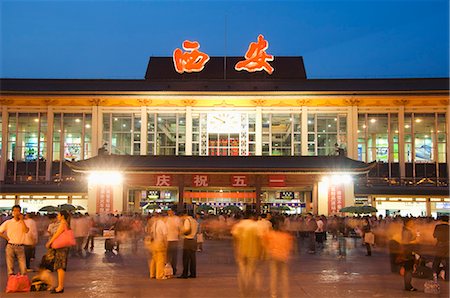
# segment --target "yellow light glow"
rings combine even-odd
[[[108,171],[102,171],[98,172],[93,172],[87,177],[90,184],[112,185],[116,185],[121,184],[123,180],[123,176],[122,174],[118,172]]]
[[[322,182],[326,184],[336,185],[339,184],[348,184],[352,183],[352,178],[351,176],[347,174],[343,174],[339,175],[335,174],[337,175],[326,176],[322,177]]]

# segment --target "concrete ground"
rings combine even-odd
[[[204,245],[204,251],[197,254],[197,279],[172,279],[159,281],[149,278],[146,255],[141,241],[137,254],[132,254],[130,243],[121,246],[120,255],[106,256],[104,252],[104,238],[96,238],[94,251],[81,257],[70,257],[66,276],[65,293],[58,296],[73,297],[162,297],[199,298],[204,297],[225,298],[240,297],[236,278],[237,270],[234,260],[231,240],[208,240]],[[423,292],[424,279],[413,279],[413,285],[420,291],[416,292],[407,292],[403,290],[403,278],[398,274],[391,273],[388,256],[384,248],[375,248],[372,257],[365,256],[365,249],[361,244],[361,240],[348,238],[347,243],[348,250],[346,259],[338,259],[335,251],[337,243],[329,239],[324,250],[314,255],[307,254],[301,244],[299,252],[292,259],[289,267],[290,297],[430,297],[449,297],[449,282],[440,281],[441,295],[430,295]],[[18,293],[5,294],[6,278],[6,268],[4,256],[4,242],[2,240],[0,252],[0,297],[54,297],[47,292]],[[262,272],[264,281],[259,297],[269,297],[269,277],[267,264]],[[38,246],[37,255],[39,261],[45,250],[42,243]],[[181,250],[178,269],[181,273]],[[28,273],[31,278],[36,273]],[[35,260],[34,267],[39,264]]]

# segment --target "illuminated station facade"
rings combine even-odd
[[[194,209],[206,204],[215,212],[236,208],[256,210],[260,212],[280,211],[292,214],[310,212],[327,215],[338,214],[341,207],[355,205],[372,205],[383,215],[435,216],[450,212],[448,133],[450,129],[449,78],[389,79],[307,79],[302,57],[272,57],[267,42],[261,34],[243,57],[211,57],[200,51],[198,42],[185,41],[182,49],[176,49],[171,57],[150,57],[144,80],[62,79],[1,79],[0,152],[0,208],[8,209],[17,202],[28,211],[37,211],[44,206],[68,203],[83,207],[90,213],[111,213],[144,212],[176,205],[180,209]]]

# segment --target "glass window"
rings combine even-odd
[[[434,151],[435,139],[433,143],[433,137],[435,129],[435,114],[414,114],[414,138],[415,160],[417,162],[431,162],[435,160]]]
[[[321,156],[326,155],[336,155],[336,147],[338,146],[344,150],[346,149],[346,115],[330,114],[308,114],[308,155],[317,155]]]
[[[7,176],[15,181],[31,181],[45,178],[45,166],[47,139],[46,141],[47,123],[47,113],[9,113],[8,130],[8,145],[7,151],[8,160],[13,161],[8,165]]]
[[[262,119],[262,151],[263,155],[273,155],[286,156],[295,154],[296,151],[300,156],[301,152],[301,147],[300,114],[280,113],[278,114],[263,114]],[[292,150],[294,146],[294,151]]]
[[[437,117],[437,131],[433,135],[437,140],[438,161],[439,163],[443,163],[447,162],[446,157],[446,118],[445,114],[438,114]]]
[[[186,155],[186,118],[185,114],[173,113],[148,113],[148,154],[161,155]],[[197,129],[198,131],[198,126],[193,128],[193,133],[197,135],[197,136],[192,138],[197,142],[198,137]],[[193,150],[198,150],[198,146],[193,145]]]
[[[413,153],[412,146],[412,114],[410,113],[405,113],[404,118],[404,134],[405,162],[412,162],[412,157]]]
[[[200,114],[192,114],[192,155],[196,155],[196,156],[200,155]]]
[[[110,154],[128,155],[135,154],[140,155],[140,126],[141,124],[140,113],[105,113],[103,116],[103,143],[107,143]]]

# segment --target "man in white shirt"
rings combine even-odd
[[[34,258],[35,248],[38,242],[38,234],[37,225],[35,221],[32,217],[30,213],[27,213],[24,221],[28,228],[30,232],[26,233],[24,244],[25,248],[25,252],[26,262],[27,271],[32,271],[31,268],[30,261],[31,263],[31,258]]]
[[[179,217],[175,215],[173,210],[169,210],[166,219],[166,225],[168,230],[167,241],[168,239],[167,258],[167,262],[171,264],[173,271],[173,275],[176,275],[177,269],[178,250],[179,242],[181,231],[181,221]]]
[[[26,275],[26,264],[24,244],[26,235],[29,231],[29,229],[25,223],[23,219],[23,214],[21,214],[21,208],[18,204],[12,207],[12,212],[13,218],[4,222],[0,226],[0,236],[6,240],[7,244],[5,248],[5,254],[6,258],[7,270],[8,275],[14,275],[14,260],[17,259],[19,266],[21,275]]]

